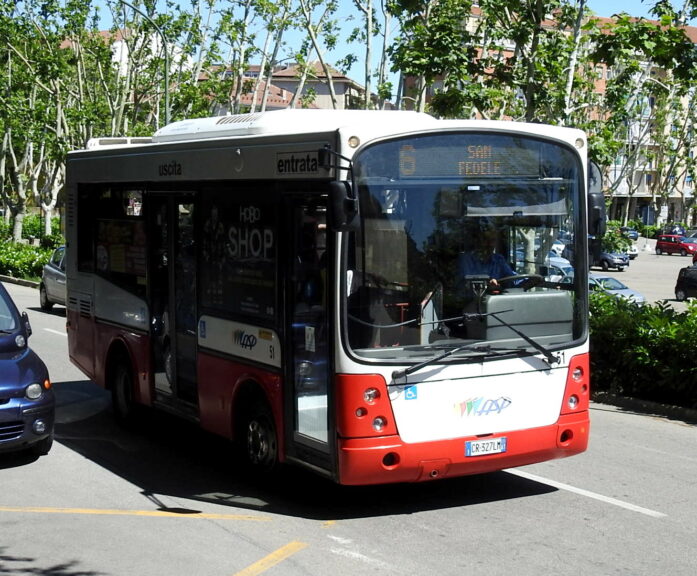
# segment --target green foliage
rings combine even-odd
[[[37,280],[41,277],[42,269],[51,256],[52,249],[22,243],[4,242],[0,244],[0,274],[24,279]]]
[[[693,336],[697,331],[697,302],[689,302],[687,312],[677,312],[665,302],[640,307],[621,299],[594,292],[591,296],[590,315],[590,341],[592,386],[595,391],[606,391],[630,397],[691,408],[697,407],[697,365],[694,358]]]
[[[9,241],[12,235],[12,225],[5,223],[4,219],[0,219],[0,243],[4,243],[7,241]]]
[[[606,228],[606,232],[602,239],[602,250],[609,252],[623,252],[629,249],[632,243],[627,237],[622,234],[620,230],[621,224],[619,221],[609,221]]]
[[[43,232],[43,222],[41,216],[37,213],[30,213],[25,216],[23,221],[22,234],[22,238],[38,238],[42,236]],[[59,218],[53,219],[54,229],[58,230],[59,222]]]

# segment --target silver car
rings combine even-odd
[[[591,290],[601,291],[619,298],[623,298],[640,306],[646,302],[645,297],[640,293],[632,289],[613,277],[593,274],[589,274],[589,286]]]
[[[47,311],[51,310],[54,304],[65,305],[66,299],[65,249],[65,246],[59,246],[53,253],[48,263],[44,266],[41,280],[39,288],[40,294],[40,305],[43,310]]]

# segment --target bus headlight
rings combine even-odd
[[[564,402],[561,407],[561,414],[570,414],[585,411],[589,409],[590,392],[589,387],[589,366],[590,364],[588,352],[571,358],[568,370],[564,398]]]
[[[378,432],[381,432],[387,425],[387,420],[384,416],[379,416],[373,419],[373,429]]]

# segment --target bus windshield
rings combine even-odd
[[[471,343],[484,345],[465,348],[474,351],[484,348],[535,353],[530,341],[550,349],[567,346],[585,333],[584,299],[579,270],[586,270],[585,238],[581,226],[579,206],[583,198],[583,168],[579,153],[568,146],[540,138],[498,133],[447,132],[378,142],[360,151],[354,159],[354,176],[359,198],[359,219],[344,249],[344,314],[348,349],[363,359],[406,360]]]

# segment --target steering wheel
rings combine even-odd
[[[525,292],[536,286],[544,282],[544,277],[538,274],[516,274],[497,279],[498,284],[502,284],[506,282],[514,282],[519,280],[523,281],[516,287],[521,287]]]

